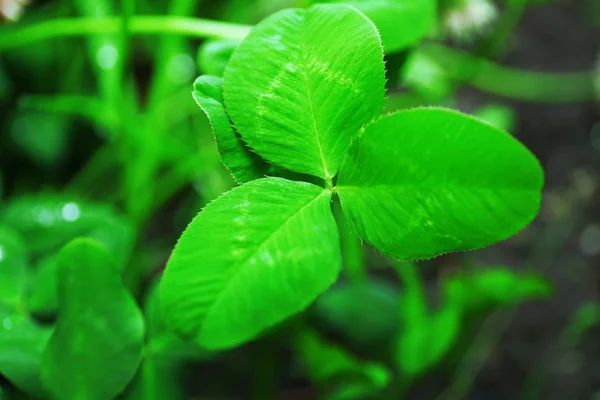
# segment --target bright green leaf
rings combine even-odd
[[[381,43],[375,26],[355,8],[339,4],[315,5],[307,10],[289,9],[276,13],[257,25],[232,55],[224,75],[224,95],[227,111],[245,142],[266,160],[295,172],[304,173],[330,179],[335,176],[350,143],[363,126],[380,115],[384,101],[385,75]]]
[[[250,150],[246,144],[238,136],[230,122],[223,103],[223,78],[211,76],[200,76],[194,83],[193,97],[200,108],[205,112],[211,123],[219,151],[223,162],[238,183],[243,183],[263,177],[269,165]]]
[[[25,292],[27,281],[27,270],[28,264],[27,253],[23,241],[17,232],[5,226],[0,226],[0,308],[7,307],[10,309],[17,309],[22,303]]]
[[[40,367],[42,354],[51,333],[51,329],[39,326],[21,314],[0,311],[0,374],[7,378],[10,382],[23,391],[39,398],[47,398],[40,379]]]
[[[124,287],[114,261],[107,250],[91,239],[76,239],[63,248],[58,258],[58,285],[59,315],[55,330],[47,346],[42,363],[42,381],[56,399],[67,399],[103,400],[111,399],[121,392],[133,377],[140,362],[144,343],[144,323],[142,315],[134,300]]]
[[[365,14],[378,28],[386,53],[397,52],[415,44],[432,31],[435,25],[437,9],[435,0],[328,0],[320,2],[345,3],[354,6]]]
[[[367,127],[360,141],[351,150],[342,167],[338,181],[338,191],[344,212],[359,235],[385,254],[405,259],[423,259],[454,251],[477,249],[507,238],[531,222],[539,210],[543,180],[543,172],[536,158],[522,145],[510,135],[472,117],[449,110],[434,108],[418,108],[386,116]]]
[[[338,230],[330,208],[331,193],[315,185],[276,178],[265,178],[247,183],[234,189],[208,205],[190,224],[179,240],[167,265],[160,287],[163,313],[169,326],[186,337],[193,338],[204,347],[215,349],[235,346],[253,338],[265,329],[304,309],[337,278],[341,265]]]
[[[540,275],[531,273],[518,274],[505,267],[493,267],[483,270],[475,271],[463,276],[453,276],[444,281],[443,286],[445,297],[447,301],[458,305],[466,311],[481,309],[485,307],[511,305],[530,298],[547,297],[552,293],[552,285]]]
[[[226,66],[234,50],[239,46],[240,42],[235,40],[218,39],[220,40],[207,40],[199,48],[197,61],[200,70],[203,74],[217,76],[222,76]]]
[[[384,366],[377,363],[363,362],[357,359],[342,348],[326,342],[315,331],[305,329],[299,332],[295,340],[295,346],[306,367],[308,375],[313,382],[322,385],[329,385],[330,389],[324,398],[330,400],[338,400],[363,399],[368,395],[373,395],[388,384],[390,379],[389,371]]]

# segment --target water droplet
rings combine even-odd
[[[65,204],[62,209],[62,217],[67,221],[71,222],[75,221],[79,218],[80,214],[80,210],[77,204],[71,202]]]
[[[4,257],[4,251],[2,247],[0,247],[0,261],[2,261]]]
[[[111,69],[115,66],[117,61],[118,55],[118,51],[113,45],[109,44],[104,44],[98,51],[96,55],[96,60],[98,64],[101,68],[106,70]]]
[[[13,324],[10,318],[7,317],[3,319],[3,327],[7,330],[11,330],[13,328]]]

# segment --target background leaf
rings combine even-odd
[[[55,329],[45,352],[42,367],[42,379],[49,391],[58,399],[111,399],[121,392],[135,374],[142,355],[144,334],[144,323],[142,315],[134,300],[124,287],[114,261],[107,250],[91,239],[76,239],[67,245],[61,252],[58,259],[59,315]]]
[[[239,45],[241,41],[233,40],[228,40],[222,39],[220,40],[207,40],[200,46],[197,59],[198,66],[201,72],[206,75],[221,76],[223,75],[225,68],[233,52]]]
[[[552,286],[542,275],[530,273],[524,274],[516,273],[505,267],[492,267],[488,269],[477,271],[472,271],[468,274],[453,276],[445,280],[443,284],[444,296],[447,302],[459,305],[464,311],[479,310],[486,307],[512,305],[529,298],[546,297],[552,294]]]
[[[477,249],[507,238],[531,222],[539,210],[543,180],[543,172],[536,158],[523,146],[508,134],[474,118],[449,110],[433,108],[419,108],[386,116],[367,127],[361,139],[345,160],[338,181],[338,191],[344,212],[359,235],[385,254],[407,259],[422,259],[453,251]]]
[[[231,347],[253,338],[263,330],[270,327],[304,308],[335,281],[340,271],[339,235],[330,207],[331,192],[309,183],[289,181],[279,178],[267,178],[250,182],[232,190],[207,206],[190,224],[178,242],[169,261],[161,283],[161,301],[164,316],[171,327],[189,338],[194,338],[203,346],[213,349]]]
[[[399,369],[405,374],[412,376],[417,376],[438,363],[447,353],[451,348],[459,334],[461,312],[456,306],[446,306],[440,310],[423,318],[415,319],[405,318],[402,331],[399,336],[397,351],[397,360]]]
[[[13,310],[19,308],[22,304],[26,289],[27,279],[27,271],[28,263],[27,254],[24,243],[18,233],[8,227],[0,225],[0,310],[4,307]]]
[[[330,400],[338,400],[363,399],[367,397],[374,396],[389,383],[390,377],[389,371],[382,364],[360,361],[340,347],[326,342],[316,332],[309,329],[304,329],[298,333],[294,345],[304,363],[311,381],[321,385],[331,385],[326,393],[322,398]]]
[[[214,133],[220,155],[223,162],[238,183],[242,183],[263,177],[268,168],[268,164],[248,148],[235,131],[228,118],[223,101],[223,79],[215,76],[200,76],[194,83],[193,97],[197,104],[205,113],[209,119]]]
[[[378,28],[386,54],[400,51],[418,42],[435,28],[437,7],[436,0],[328,0],[319,3],[343,3],[351,5],[363,12]]]
[[[310,174],[324,178],[333,178],[337,173],[348,146],[362,126],[379,116],[383,107],[385,88],[385,76],[382,47],[377,31],[372,23],[352,7],[328,4],[313,6],[307,10],[293,9],[284,10],[269,17],[257,25],[233,54],[225,70],[224,95],[227,111],[245,142],[266,160],[295,172]]]
[[[358,285],[345,283],[337,284],[320,296],[314,308],[315,313],[321,323],[332,329],[338,334],[349,339],[355,344],[370,345],[380,345],[394,337],[399,325],[398,310],[400,304],[398,288],[384,280],[372,278],[363,284]]]
[[[39,326],[22,314],[0,310],[0,373],[22,391],[38,398],[48,398],[40,379],[40,368],[42,353],[51,334],[51,329]]]

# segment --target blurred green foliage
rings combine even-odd
[[[3,117],[0,144],[0,360],[0,398],[107,399],[119,396],[141,400],[190,398],[189,375],[194,366],[212,363],[223,371],[212,398],[229,398],[236,392],[231,375],[244,375],[262,360],[248,360],[244,348],[224,353],[211,352],[169,331],[161,312],[156,284],[180,232],[198,211],[236,184],[222,164],[212,133],[213,116],[201,113],[192,97],[192,83],[198,74],[222,76],[229,59],[254,24],[282,8],[311,6],[312,1],[271,0],[211,2],[207,0],[138,1],[76,0],[31,3],[23,9],[20,21],[3,23],[0,29],[0,103]],[[426,282],[416,264],[386,260],[396,268],[400,282],[373,276],[356,232],[336,215],[341,230],[344,277],[301,315],[302,322],[274,326],[299,360],[299,378],[326,399],[398,398],[418,379],[441,365],[455,365],[454,354],[463,352],[474,325],[493,310],[511,308],[527,300],[548,298],[553,286],[537,273],[518,273],[509,266],[467,270],[442,279],[435,287],[442,300],[433,307]],[[540,103],[586,102],[599,96],[592,83],[599,71],[544,73],[504,66],[493,55],[499,53],[529,2],[508,0],[484,28],[469,32],[467,42],[488,44],[488,51],[456,50],[441,42],[447,36],[447,13],[461,11],[464,1],[352,0],[352,4],[371,18],[380,32],[386,52],[386,111],[429,105],[455,106],[457,92],[466,85],[509,99]],[[575,346],[599,320],[598,305],[589,304],[578,311],[563,333],[566,346]],[[500,129],[512,131],[519,118],[503,101],[476,108],[472,114]],[[268,174],[298,177],[272,168]],[[231,124],[222,103],[222,124]],[[589,1],[589,10],[600,10],[598,1]],[[269,336],[255,339],[274,347]]]

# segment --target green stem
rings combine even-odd
[[[340,202],[336,195],[333,206],[334,212],[340,233],[343,264],[348,278],[351,283],[357,285],[364,284],[368,279],[367,269],[365,263],[364,247],[359,236],[352,229],[343,213]]]
[[[0,51],[12,48],[24,46],[34,42],[61,37],[74,36],[83,36],[103,34],[119,34],[122,30],[123,21],[121,17],[107,17],[105,18],[61,18],[38,23],[7,28],[0,30]],[[223,22],[211,20],[186,17],[160,16],[135,16],[130,18],[129,25],[129,32],[133,35],[164,34],[171,34],[202,38],[243,39],[249,33],[251,26]]]
[[[427,44],[420,47],[419,51],[439,65],[442,66],[448,78],[457,82],[466,83],[481,90],[509,98],[544,103],[561,103],[585,101],[592,101],[597,99],[593,84],[594,71],[590,71],[566,73],[548,73],[528,71],[502,66],[482,58],[477,57],[462,51],[435,44]]]

